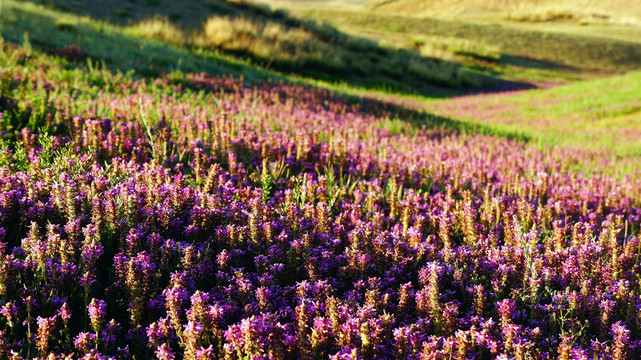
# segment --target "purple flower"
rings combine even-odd
[[[41,354],[46,354],[48,351],[49,342],[51,337],[51,334],[54,329],[57,316],[54,316],[50,318],[37,317],[37,321],[38,329],[36,337],[37,341],[36,346]]]
[[[105,320],[107,303],[103,300],[97,300],[94,297],[88,306],[88,314],[90,319],[91,325],[95,332],[99,332]]]
[[[630,330],[628,330],[623,322],[619,321],[613,324],[610,332],[613,337],[613,342],[612,358],[616,360],[622,360],[627,358],[627,350],[629,346],[630,334]]]
[[[59,310],[58,309],[58,314],[65,324],[67,323],[71,316],[71,312],[72,313],[67,302],[64,302]]]
[[[17,308],[12,302],[8,302],[5,304],[0,309],[0,314],[4,315],[8,321],[11,321],[13,317],[17,314]]]
[[[515,302],[509,299],[505,299],[497,303],[496,302],[497,309],[501,318],[501,326],[504,327],[508,325],[512,322],[512,315],[516,307]]]
[[[96,338],[96,335],[92,333],[82,332],[81,331],[74,339],[74,345],[76,349],[86,352],[87,351],[92,347]]]
[[[159,360],[171,360],[175,359],[175,354],[171,349],[167,343],[163,343],[155,350],[155,354]]]

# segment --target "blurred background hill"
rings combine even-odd
[[[576,21],[584,24],[595,23],[628,24],[637,24],[641,18],[641,3],[637,0],[612,0],[608,1],[588,0],[451,0],[376,0],[367,3],[366,7],[375,11],[415,16],[458,17],[497,17],[509,20],[528,22],[565,21]]]

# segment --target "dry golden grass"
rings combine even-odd
[[[238,49],[244,45],[241,44],[258,36],[258,27],[255,22],[244,18],[237,18],[233,19],[226,17],[219,17],[218,16],[209,18],[205,24],[204,30],[206,38],[213,46],[220,47],[224,47],[230,49]]]
[[[271,21],[263,21],[242,17],[233,18],[222,16],[209,17],[204,26],[204,38],[198,41],[200,45],[211,46],[228,51],[247,53],[260,58],[276,58],[292,60],[309,58],[311,56],[315,57],[322,52],[329,51],[326,56],[326,60],[334,65],[342,66],[340,59],[332,54],[329,44],[318,40],[314,34],[299,27],[287,27],[279,23]]]
[[[153,17],[155,18],[146,19],[134,25],[128,27],[126,31],[130,32],[142,37],[154,39],[174,44],[184,44],[188,42],[189,38],[184,32],[184,31],[173,24],[165,17]]]
[[[447,0],[375,0],[367,7],[375,11],[420,16],[451,17],[470,17],[495,14],[510,20],[539,22],[550,21],[569,21],[586,24],[641,24],[641,5],[638,0],[493,0],[461,0],[457,1]]]
[[[552,6],[513,11],[504,13],[503,18],[510,21],[536,23],[561,22],[566,22],[575,23],[581,25],[641,25],[641,20],[637,18],[597,10],[570,8],[557,5]]]
[[[428,57],[452,60],[459,60],[461,56],[468,57],[491,60],[499,60],[501,56],[501,50],[499,46],[489,44],[484,42],[461,38],[440,36],[421,36],[413,39],[413,46],[417,49],[421,56]]]

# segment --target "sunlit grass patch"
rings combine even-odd
[[[412,43],[422,56],[441,58],[447,57],[448,53],[452,55],[466,56],[474,58],[498,61],[501,57],[501,51],[500,47],[481,41],[474,41],[463,38],[440,36],[420,36],[412,39]]]
[[[125,31],[144,38],[149,38],[159,40],[171,44],[185,44],[190,40],[183,30],[173,24],[168,18],[159,17],[155,17],[150,19],[146,19],[128,27],[127,27]]]

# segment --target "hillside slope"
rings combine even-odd
[[[297,18],[286,13],[246,3],[219,1],[204,2],[194,9],[203,11],[196,17],[192,17],[193,8],[198,2],[185,3],[185,8],[163,7],[168,1],[129,2],[125,0],[114,1],[110,10],[99,11],[105,7],[104,1],[87,4],[74,8],[68,7],[61,1],[40,5],[29,2],[18,2],[6,0],[0,18],[3,23],[3,36],[14,42],[22,42],[26,33],[34,45],[62,47],[75,43],[111,66],[117,56],[112,49],[106,49],[109,55],[97,56],[90,48],[101,45],[91,40],[103,36],[104,29],[110,29],[111,33],[124,36],[135,42],[147,40],[177,49],[197,54],[223,55],[289,76],[374,89],[389,89],[394,91],[425,94],[440,93],[444,89],[475,88],[503,83],[496,79],[465,68],[455,62],[423,57],[411,51],[386,48],[368,39],[346,34],[325,23]]]
[[[371,9],[387,13],[395,13],[408,15],[431,16],[441,16],[445,17],[486,13],[493,13],[514,12],[522,14],[531,13],[537,13],[550,10],[561,11],[564,16],[558,16],[561,18],[573,15],[583,18],[593,16],[614,22],[635,22],[641,20],[641,8],[639,0],[614,0],[606,1],[584,0],[458,0],[454,1],[448,0],[379,0],[368,5]]]
[[[641,72],[634,72],[620,76],[616,76],[549,89],[469,96],[438,100],[425,106],[425,110],[431,113],[492,127],[506,131],[518,131],[542,144],[549,145],[558,145],[594,149],[608,149],[623,157],[632,157],[638,165],[638,157],[641,153],[641,144],[638,140],[641,135],[641,101],[638,95],[641,91]]]
[[[476,42],[488,42],[500,48],[502,54],[543,60],[579,68],[589,68],[605,70],[626,71],[639,69],[639,59],[641,59],[641,45],[637,42],[577,34],[548,32],[498,25],[480,24],[472,22],[446,19],[425,18],[362,12],[314,10],[304,12],[308,17],[330,21],[335,26],[342,30],[365,36],[372,33],[397,34],[407,37],[426,35],[454,37]]]

